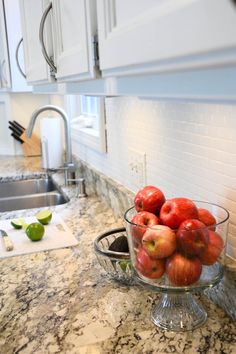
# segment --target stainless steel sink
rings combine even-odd
[[[16,210],[36,208],[63,204],[68,202],[69,200],[66,196],[58,192],[47,192],[49,193],[44,193],[32,194],[24,196],[12,197],[4,198],[0,198],[0,212],[3,212]]]
[[[25,195],[39,193],[44,193],[52,191],[58,190],[57,186],[50,177],[46,177],[48,178],[31,179],[21,180],[11,181],[1,182],[0,185],[0,198],[4,198],[8,197]]]
[[[57,186],[49,176],[48,178],[32,179],[27,180],[9,181],[0,183],[0,212],[12,211],[16,210],[36,208],[58,205],[67,203],[69,199]]]

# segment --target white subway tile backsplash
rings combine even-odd
[[[228,252],[236,259],[236,106],[230,105],[214,105],[208,104],[159,102],[129,97],[106,98],[106,110],[107,140],[108,150],[107,154],[100,154],[79,144],[73,146],[74,151],[78,156],[88,163],[134,192],[137,188],[131,183],[128,167],[128,148],[146,153],[146,169],[147,183],[157,185],[163,190],[167,197],[184,196],[195,199],[214,202],[226,207],[231,213]]]

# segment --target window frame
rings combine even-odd
[[[71,128],[71,139],[75,142],[86,146],[92,149],[101,153],[107,153],[106,134],[105,106],[105,99],[102,97],[96,97],[97,101],[97,109],[98,129],[94,129],[90,127],[82,127],[80,123],[83,120],[90,117],[89,114],[82,114],[81,100],[80,102],[81,96],[88,97],[84,95],[66,95],[65,99],[65,103],[66,109],[70,118]],[[94,119],[94,115],[90,118]]]

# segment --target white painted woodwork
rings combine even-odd
[[[100,61],[100,67],[104,75],[115,75],[153,73],[190,68],[207,67],[212,65],[236,63],[236,7],[231,0],[133,0],[97,0]]]
[[[94,68],[93,51],[93,36],[96,32],[96,22],[95,1],[87,0],[53,0],[53,34],[55,43],[55,53],[57,70],[56,77],[58,81],[65,80],[82,80],[96,77],[96,72]]]
[[[39,28],[41,19],[43,12],[48,4],[48,1],[40,0],[35,1],[29,0],[20,0],[21,19],[22,25],[23,41],[27,82],[32,84],[43,83],[50,81],[50,72],[47,64],[43,56],[39,39]],[[50,22],[51,12],[46,21],[44,33],[47,51],[50,57],[53,55],[53,51],[50,26]]]
[[[5,22],[4,5],[2,0],[0,2],[0,89],[9,89],[11,86],[11,82],[10,71],[9,62],[8,47],[6,29]]]
[[[9,56],[10,63],[11,81],[11,92],[23,92],[32,90],[31,86],[27,85],[26,79],[22,75],[20,71],[17,66],[16,57],[16,53],[17,47],[22,37],[21,24],[20,19],[19,0],[12,0],[10,1],[6,1],[4,2],[6,18],[6,26],[8,42]],[[24,73],[25,71],[24,54],[23,47],[22,43],[18,52],[18,60],[21,68]]]
[[[11,115],[11,111],[10,98],[8,93],[1,93],[0,98],[0,155],[14,155],[15,150],[14,149],[14,144],[12,136],[11,138],[11,133],[9,129],[8,128],[8,120],[10,119]]]

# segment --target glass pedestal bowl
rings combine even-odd
[[[131,265],[129,252],[121,252],[113,251],[109,249],[112,243],[117,239],[122,236],[126,236],[126,229],[123,227],[107,231],[103,233],[96,237],[94,241],[94,248],[97,259],[99,263],[102,267],[107,273],[110,278],[120,282],[124,284],[130,285],[134,284],[133,269]]]
[[[155,243],[151,237],[148,251],[152,250],[147,255],[147,237],[143,236],[146,231],[153,235],[160,225],[149,227],[137,224],[132,221],[134,217],[137,213],[134,207],[129,208],[124,215],[132,265],[134,269],[134,276],[139,283],[150,289],[161,293],[160,301],[154,306],[151,312],[151,320],[158,326],[164,329],[177,332],[182,331],[192,330],[204,324],[207,319],[207,314],[203,307],[196,300],[194,294],[202,291],[207,288],[212,287],[220,281],[223,275],[225,262],[225,248],[228,229],[228,224],[229,214],[227,210],[217,205],[206,202],[194,201],[195,205],[199,208],[203,208],[209,211],[214,216],[216,223],[210,226],[189,231],[186,231],[185,238],[191,239],[192,236],[198,239],[199,234],[204,234],[208,245],[197,254],[190,254],[178,244],[179,240],[177,236],[177,230],[172,230],[175,236],[176,243],[175,250],[168,256],[161,255],[153,257],[153,252],[152,245],[155,249]]]

